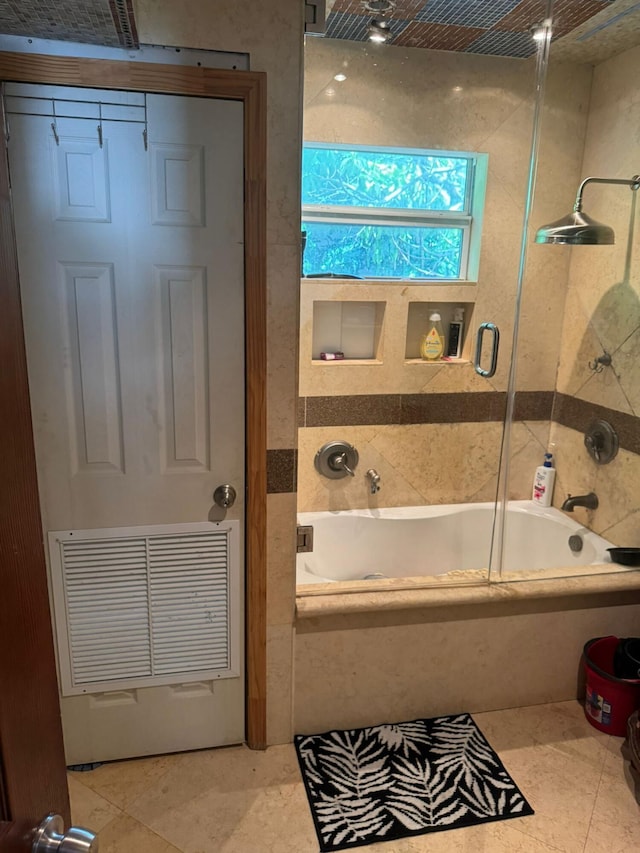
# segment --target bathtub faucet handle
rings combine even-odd
[[[370,482],[370,494],[375,495],[380,489],[380,476],[376,470],[371,468],[366,473],[366,477]]]
[[[351,477],[355,477],[355,472],[348,466],[347,452],[343,452],[334,455],[330,461],[330,465],[336,470],[343,470],[347,472]]]

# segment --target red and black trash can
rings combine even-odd
[[[585,715],[588,721],[596,728],[608,734],[624,738],[627,733],[627,722],[632,713],[640,707],[640,638],[621,639],[613,636],[590,639],[585,645],[583,652],[583,660],[586,677]]]

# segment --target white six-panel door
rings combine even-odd
[[[193,577],[163,575],[161,624],[154,626],[153,574],[139,563],[138,587],[129,582],[130,563],[112,563],[113,546],[103,544],[87,551],[92,563],[74,568],[73,584],[53,558],[51,566],[58,640],[59,664],[68,677],[63,680],[62,714],[69,764],[239,742],[244,738],[243,568],[244,482],[243,245],[243,105],[230,101],[14,84],[7,93],[10,130],[10,165],[43,524],[56,548],[89,530],[104,544],[116,528],[133,542],[155,542],[154,534],[171,536],[175,571],[189,570],[189,559],[182,555],[179,524],[221,532],[229,519],[239,523],[237,546],[231,549],[221,609],[229,609],[229,665],[219,671],[188,661],[183,674],[174,668],[154,682],[153,672],[128,678],[126,665],[119,668],[114,626],[123,618],[142,650],[148,629],[150,668],[154,662],[154,629],[162,651],[189,658],[190,648],[205,648],[202,638],[214,620],[212,608],[202,605],[203,624],[189,603],[210,592],[206,553],[198,551]],[[67,659],[72,630],[83,639],[76,670],[93,672],[89,689],[73,682],[74,662]],[[225,514],[213,506],[212,491],[221,483],[232,483],[239,497]],[[130,614],[143,612],[132,603],[147,585],[147,622],[135,623]],[[66,626],[65,608],[80,600],[79,626]],[[104,684],[90,655],[112,662]],[[181,635],[181,610],[190,612]]]

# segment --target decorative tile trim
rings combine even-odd
[[[353,395],[326,397],[306,397],[299,400],[299,427],[382,425],[422,423],[450,423],[499,421],[504,420],[507,396],[506,392],[435,393],[398,395]],[[550,420],[554,392],[541,391],[537,392],[520,392],[516,393],[515,420]]]
[[[553,407],[552,420],[562,425],[578,431],[583,434],[593,420],[602,419],[611,423],[618,435],[620,448],[636,454],[640,455],[640,417],[607,408],[602,406],[560,393],[556,393]]]
[[[475,392],[473,393],[439,393],[403,395],[402,400],[400,423],[406,424],[481,422],[498,421],[505,419],[506,393],[500,392]]]
[[[267,494],[296,492],[297,472],[297,449],[273,449],[267,451]]]
[[[555,393],[554,391],[536,391],[532,392],[524,391],[520,391],[515,394],[514,421],[528,421],[551,420]]]
[[[397,424],[401,423],[400,417],[401,405],[401,395],[349,395],[347,396],[323,396],[306,398],[306,409],[305,426],[309,427],[320,426],[343,426]]]

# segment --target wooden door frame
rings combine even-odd
[[[5,81],[219,98],[240,101],[244,106],[245,354],[246,482],[246,739],[252,749],[266,748],[266,352],[266,73],[144,63],[0,52],[0,80]],[[38,505],[36,479],[29,486],[29,498]],[[16,519],[1,518],[0,537],[4,525],[13,525]],[[25,361],[22,356],[23,382],[28,389]],[[31,440],[29,453],[35,471],[35,456]],[[3,231],[0,240],[10,239]],[[41,571],[45,572],[43,551]]]

